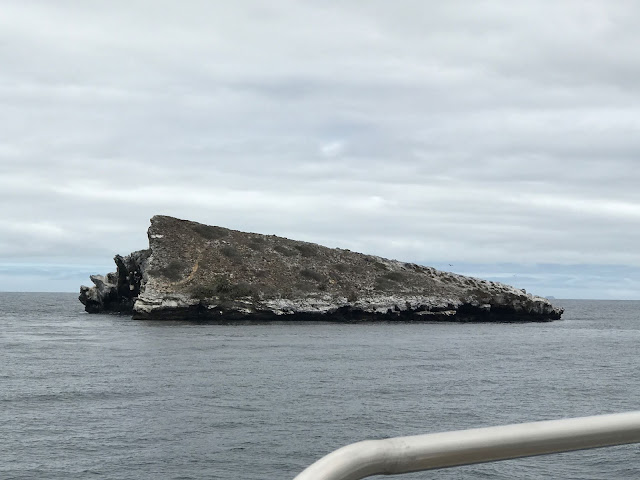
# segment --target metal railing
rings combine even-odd
[[[389,475],[524,457],[634,443],[640,443],[640,411],[624,413],[491,427],[459,431],[358,442],[336,450],[314,463],[297,476],[293,480],[357,480],[373,475]]]

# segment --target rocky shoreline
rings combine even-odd
[[[117,271],[104,276],[92,274],[93,287],[81,286],[79,299],[89,313],[108,312],[129,313],[138,319],[202,320],[219,322],[240,321],[301,321],[314,320],[343,322],[376,321],[539,322],[560,319],[564,310],[554,307],[547,299],[532,295],[508,285],[440,271],[429,267],[268,235],[242,232],[164,216],[153,216],[148,232],[149,249],[134,252],[124,257],[115,255]]]

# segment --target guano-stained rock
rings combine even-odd
[[[81,287],[80,298],[87,312],[130,312],[137,319],[190,319],[224,322],[242,320],[296,320],[360,321],[367,320],[404,321],[547,321],[559,319],[564,310],[555,307],[547,300],[507,285],[436,270],[432,268],[274,236],[242,232],[164,216],[153,216],[148,233],[150,248],[123,257],[116,255],[117,272],[91,276],[94,287]]]

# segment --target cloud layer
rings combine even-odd
[[[266,5],[262,2],[113,2],[5,2],[0,20],[0,200],[5,207],[0,218],[0,263],[99,264],[114,254],[146,247],[147,219],[159,213],[245,230],[283,235],[407,260],[478,264],[640,265],[640,166],[640,33],[640,6],[631,1],[495,2],[381,2],[284,1]]]

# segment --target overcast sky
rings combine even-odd
[[[74,291],[93,274],[113,270],[112,256],[147,247],[148,219],[157,213],[238,229],[287,236],[500,280],[541,294],[560,297],[640,299],[640,3],[633,1],[294,1],[43,1],[3,0],[0,17],[0,290]]]

